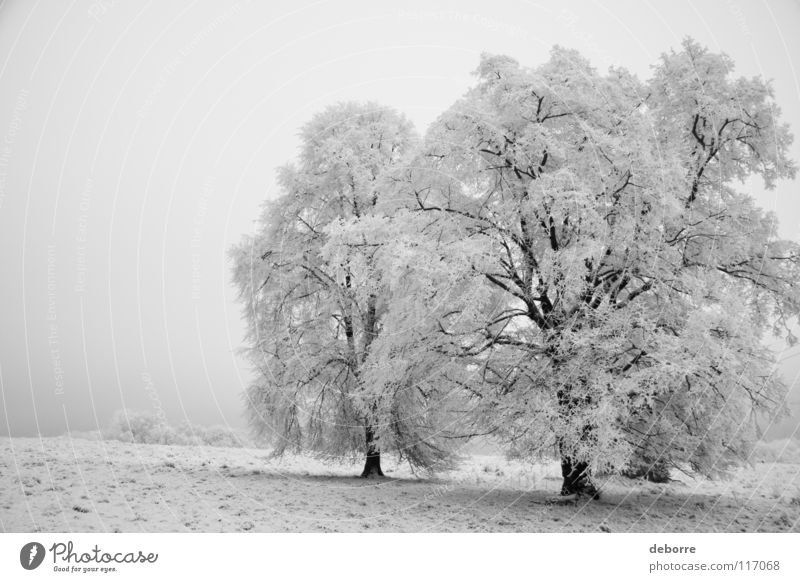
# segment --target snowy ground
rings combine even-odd
[[[434,479],[416,479],[406,468],[384,461],[387,480],[364,480],[354,477],[361,467],[345,464],[333,465],[298,457],[272,461],[265,450],[130,444],[59,437],[42,439],[0,438],[0,530],[8,532],[95,531],[149,532],[188,531],[340,532],[359,531],[441,532],[498,531],[516,532],[739,531],[800,531],[800,464],[764,463],[740,470],[730,480],[712,483],[695,480],[658,485],[618,478],[601,481],[604,493],[602,501],[560,505],[552,502],[560,483],[557,465],[525,465],[494,456],[472,456],[457,470]]]

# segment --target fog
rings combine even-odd
[[[677,46],[686,34],[734,58],[739,75],[772,77],[777,99],[796,137],[800,134],[800,3],[792,1],[748,2],[523,2],[374,2],[162,2],[6,0],[0,6],[0,378],[3,411],[0,434],[22,436],[94,429],[107,423],[115,409],[126,408],[163,413],[172,423],[243,425],[241,393],[250,376],[246,363],[236,355],[244,335],[226,252],[244,233],[251,232],[262,201],[275,195],[274,169],[295,156],[298,128],[315,112],[340,99],[375,100],[404,111],[421,131],[468,88],[481,52],[505,53],[530,66],[544,61],[553,43],[577,48],[600,69],[619,64],[645,77],[660,53]],[[783,237],[799,238],[800,206],[796,183],[781,182],[773,192],[749,185],[763,206],[779,213]],[[782,372],[792,384],[800,371],[800,351],[783,352]],[[789,435],[797,423],[789,422],[772,434]],[[800,161],[800,142],[796,141],[792,156]]]

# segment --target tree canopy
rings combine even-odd
[[[334,105],[314,117],[301,132],[302,147],[297,165],[286,165],[279,171],[280,196],[265,205],[257,235],[245,238],[232,252],[248,331],[246,354],[257,369],[256,380],[246,393],[246,407],[253,427],[272,440],[278,455],[288,448],[334,456],[367,452],[364,476],[380,473],[380,449],[396,451],[418,469],[429,469],[447,462],[451,456],[440,436],[447,431],[435,420],[444,408],[437,388],[425,389],[422,371],[413,386],[399,377],[378,384],[376,377],[387,377],[400,353],[388,353],[378,342],[382,334],[398,333],[385,323],[396,290],[386,285],[386,276],[375,267],[374,255],[383,243],[365,229],[377,215],[379,199],[386,194],[385,175],[407,156],[416,138],[410,123],[398,113],[373,103]],[[358,225],[363,232],[348,234],[345,224]],[[424,357],[414,363],[418,371],[426,368]]]
[[[744,185],[759,176],[767,189],[796,174],[787,152],[792,138],[766,81],[733,77],[733,61],[686,39],[680,50],[663,55],[646,82],[619,67],[600,74],[576,51],[555,47],[546,63],[530,69],[505,56],[483,55],[474,88],[438,118],[418,143],[401,117],[384,113],[331,131],[331,110],[306,127],[301,167],[282,171],[283,196],[264,211],[263,232],[238,247],[237,278],[246,304],[254,362],[269,359],[260,376],[278,389],[250,389],[251,411],[270,410],[287,441],[300,441],[299,409],[308,411],[307,437],[364,447],[352,429],[355,418],[391,437],[397,450],[425,441],[416,463],[428,467],[447,457],[442,437],[492,433],[518,454],[533,456],[555,451],[562,460],[563,494],[597,494],[589,476],[597,470],[622,471],[633,459],[714,474],[746,458],[755,433],[754,413],[780,414],[787,389],[773,372],[775,358],[762,342],[769,332],[793,342],[789,324],[800,308],[800,247],[779,237],[776,217],[758,207]],[[397,433],[384,427],[417,419]],[[335,419],[327,429],[318,425],[323,418]]]

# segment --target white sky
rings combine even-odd
[[[0,377],[3,401],[0,434],[59,434],[68,427],[84,431],[106,423],[115,409],[163,410],[171,422],[242,425],[240,394],[250,372],[234,353],[242,340],[242,328],[225,251],[253,226],[261,200],[273,195],[274,169],[295,156],[298,128],[315,112],[337,100],[377,100],[405,112],[421,131],[468,88],[481,51],[509,54],[528,66],[544,62],[553,43],[577,48],[602,69],[617,63],[646,78],[649,65],[688,35],[735,58],[740,75],[772,77],[778,101],[796,136],[800,131],[800,3],[792,0],[763,1],[445,2],[325,2],[255,2],[79,0],[7,0],[0,5]],[[800,230],[800,208],[795,183],[783,183],[774,192],[755,192],[763,205],[780,213],[783,236],[796,238]],[[787,359],[789,380],[794,381],[800,358]],[[800,161],[800,142],[792,150]]]

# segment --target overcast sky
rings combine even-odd
[[[124,407],[164,413],[170,421],[243,426],[241,392],[250,374],[235,352],[244,334],[225,252],[253,227],[261,201],[274,195],[274,169],[296,155],[298,129],[315,112],[339,100],[376,100],[405,112],[421,131],[469,87],[480,52],[505,53],[528,66],[541,63],[554,43],[579,49],[600,69],[620,64],[646,79],[650,65],[687,35],[734,58],[739,74],[773,79],[777,99],[796,136],[800,133],[800,3],[793,0],[762,1],[448,2],[247,2],[108,0],[7,0],[0,3],[0,383],[3,411],[0,434],[50,435],[105,426],[114,410]],[[782,183],[773,191],[753,190],[762,205],[779,213],[784,237],[799,238],[800,204],[796,183]],[[786,378],[793,383],[800,361],[784,353]],[[793,157],[800,161],[800,143],[794,143]]]

